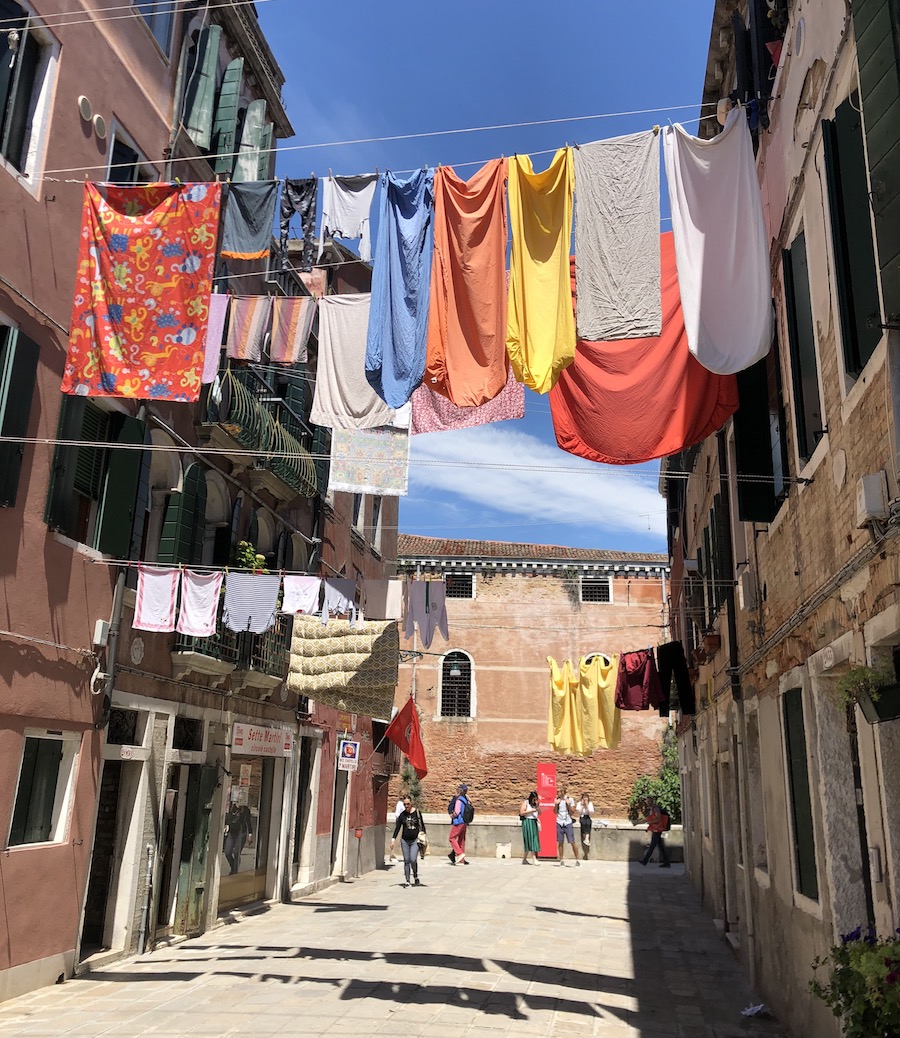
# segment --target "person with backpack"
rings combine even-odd
[[[458,786],[457,795],[451,799],[448,805],[448,813],[451,818],[451,826],[449,838],[451,849],[448,855],[451,865],[464,864],[470,864],[465,857],[465,845],[467,828],[474,818],[475,811],[467,796],[468,786],[463,783]]]
[[[418,874],[418,856],[420,847],[419,842],[420,838],[426,831],[425,822],[418,808],[413,805],[411,798],[408,794],[404,797],[402,804],[403,809],[397,818],[393,836],[390,842],[390,847],[392,851],[398,834],[401,835],[401,845],[403,856],[405,880],[404,887],[409,887],[411,876],[416,886],[420,885]]]
[[[661,835],[670,828],[670,817],[652,798],[648,798],[644,807],[644,811],[649,831],[652,835],[650,845],[640,861],[641,866],[647,866],[655,848],[659,846],[660,856],[660,868],[667,868],[671,867],[666,848]]]

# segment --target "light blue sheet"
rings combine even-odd
[[[367,381],[390,407],[399,408],[407,402],[423,378],[426,360],[426,343],[433,244],[433,170],[422,169],[404,181],[389,173],[383,176],[365,364]]]

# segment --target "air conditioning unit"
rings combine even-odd
[[[861,477],[857,482],[857,527],[861,529],[871,525],[872,521],[886,520],[889,516],[887,480],[884,470]]]

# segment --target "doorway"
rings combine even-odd
[[[336,776],[332,824],[331,867],[332,875],[341,875],[344,871],[344,855],[349,776],[347,771],[336,770]]]
[[[315,740],[302,736],[299,740],[299,768],[294,826],[293,854],[292,861],[293,869],[292,882],[297,882],[299,868],[304,859],[304,845],[312,804],[313,763],[315,754]]]
[[[218,908],[222,910],[264,899],[267,893],[267,871],[275,764],[274,759],[233,754],[231,760],[231,784],[227,794],[227,805],[224,826],[219,849],[221,875]]]
[[[99,794],[97,818],[82,930],[81,953],[82,959],[110,946],[105,938],[107,909],[115,859],[118,807],[121,786],[122,764],[118,761],[104,761]]]

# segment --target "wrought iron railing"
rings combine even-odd
[[[231,664],[238,670],[252,670],[280,677],[286,675],[290,650],[292,619],[288,615],[278,614],[273,626],[261,635],[250,632],[233,632],[222,624],[221,607],[215,635],[205,638],[177,634],[174,647],[175,652],[193,652]]]

